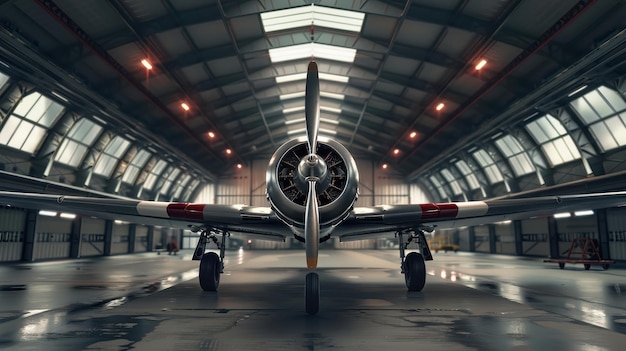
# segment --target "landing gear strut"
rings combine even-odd
[[[401,271],[405,276],[405,281],[408,291],[421,291],[425,285],[426,275],[425,260],[433,260],[433,258],[425,238],[425,232],[432,232],[432,230],[428,231],[429,230],[421,228],[417,230],[412,229],[404,231],[400,231],[396,233],[399,243],[401,263]],[[405,250],[414,239],[419,246],[419,252],[412,252],[405,256]],[[404,240],[404,235],[408,235],[406,242]]]
[[[217,291],[219,285],[221,272],[222,274],[224,270],[225,242],[227,236],[231,236],[229,232],[213,229],[209,231],[203,229],[200,231],[201,235],[193,256],[193,260],[200,260],[199,273],[199,280],[201,288],[205,291]],[[212,252],[205,253],[206,247],[210,239],[217,246],[220,251],[219,257],[216,253]],[[221,235],[221,243],[218,239],[218,235]]]

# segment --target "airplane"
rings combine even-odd
[[[59,210],[138,223],[188,229],[201,234],[193,255],[193,260],[199,260],[199,284],[204,291],[217,291],[224,268],[225,240],[232,233],[253,234],[265,239],[283,241],[291,235],[305,244],[306,267],[310,270],[305,279],[305,311],[310,315],[318,314],[320,305],[320,284],[317,272],[319,244],[335,236],[342,241],[358,240],[395,233],[399,244],[401,269],[408,291],[423,291],[426,279],[425,261],[433,259],[425,237],[436,228],[447,228],[526,218],[582,209],[606,208],[626,205],[626,191],[602,193],[446,203],[403,204],[360,207],[355,206],[359,193],[358,186],[359,176],[355,161],[346,147],[331,139],[322,141],[317,139],[320,120],[320,90],[317,63],[313,58],[307,68],[305,104],[306,141],[293,139],[280,146],[270,159],[266,174],[266,196],[270,207],[172,202],[160,202],[113,198],[99,198],[0,191],[0,203],[17,207]],[[404,254],[410,242],[417,243],[418,251]],[[205,250],[210,243],[216,244],[220,254]]]

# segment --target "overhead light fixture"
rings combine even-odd
[[[187,111],[191,110],[190,109],[189,105],[184,102],[180,104],[182,105],[181,106],[183,110]]]
[[[445,106],[445,104],[444,103],[440,103],[436,106],[436,110],[439,111],[441,111]]]
[[[242,169],[243,165],[240,163],[239,162],[236,166],[237,169]]]
[[[396,149],[393,150],[393,154],[395,155],[399,155],[400,151],[400,150],[396,148]]]
[[[322,111],[334,113],[340,114],[342,111],[341,109],[332,107],[324,106],[320,106],[320,110]]]
[[[228,147],[225,151],[226,154],[231,155],[232,154],[232,150],[229,148]]]
[[[417,134],[418,133],[414,131],[410,133],[409,137],[412,139],[416,138]]]
[[[348,31],[360,32],[363,24],[365,14],[360,12],[338,9],[311,4],[311,5],[266,12],[261,13],[261,20],[265,33],[270,32],[295,28],[304,27],[312,25],[329,28]]]
[[[296,106],[298,107],[288,108],[283,109],[283,114],[287,114],[300,111],[304,111],[305,107],[303,106]]]
[[[151,70],[153,67],[151,63],[146,59],[142,59],[141,62],[141,63],[147,70]]]
[[[324,44],[312,43],[308,43],[304,44],[294,45],[279,48],[269,49],[270,62],[275,63],[308,58],[312,57],[317,58],[351,63],[354,62],[356,54],[356,49]]]
[[[289,125],[299,123],[303,123],[305,122],[305,118],[295,118],[297,119],[286,120],[285,123],[287,125]]]
[[[554,218],[567,218],[571,217],[571,213],[567,212],[563,213],[558,213],[554,214]]]
[[[53,217],[57,216],[57,212],[53,211],[44,210],[40,210],[39,213],[39,215]]]
[[[207,134],[209,138],[215,138],[215,133],[213,131],[209,131]]]
[[[488,62],[484,59],[482,59],[477,65],[476,63],[475,69],[477,70],[481,70],[487,63]]]
[[[574,212],[574,215],[577,216],[589,216],[594,214],[594,211],[592,210],[580,210],[582,211],[578,211]]]
[[[67,219],[74,219],[76,218],[76,214],[66,213],[60,213],[59,217]]]
[[[388,163],[387,165],[386,163],[382,165],[382,169],[387,169],[388,167]]]

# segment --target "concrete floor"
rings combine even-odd
[[[219,293],[202,292],[197,281],[197,262],[190,261],[190,253],[182,253],[177,256],[142,254],[70,261],[0,265],[0,349],[23,350],[379,350],[414,349],[431,350],[623,350],[626,343],[626,269],[614,267],[606,271],[597,266],[586,272],[581,265],[566,266],[564,270],[540,260],[464,253],[437,253],[434,261],[427,262],[427,285],[421,293],[407,293],[400,270],[397,251],[324,251],[320,252],[321,307],[319,315],[309,316],[304,311],[305,253],[298,251],[240,251],[229,253]]]

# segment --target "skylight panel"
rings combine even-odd
[[[312,5],[274,11],[261,13],[261,19],[265,32],[270,32],[308,26],[312,24],[316,26],[355,32],[360,32],[363,24],[365,14],[359,12]]]
[[[278,84],[286,82],[289,82],[301,80],[306,80],[306,73],[299,73],[297,74],[278,76],[276,78],[276,83]],[[347,83],[350,77],[331,74],[323,73],[319,73],[319,79],[324,80],[342,83]]]
[[[274,63],[313,57],[337,61],[353,63],[356,53],[356,49],[342,47],[315,43],[308,43],[304,44],[294,45],[279,48],[269,49],[270,60]]]
[[[339,100],[344,100],[346,95],[333,93],[326,92],[321,92],[319,96],[324,97]]]
[[[286,100],[295,98],[304,97],[305,96],[305,92],[297,92],[295,93],[283,94],[279,96],[279,99],[282,100]]]

